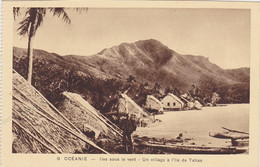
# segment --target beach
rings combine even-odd
[[[249,104],[231,104],[229,105],[222,106],[216,107],[203,107],[202,110],[173,111],[164,112],[164,114],[160,115],[156,115],[156,119],[162,120],[150,125],[147,127],[138,127],[134,134],[140,137],[157,138],[161,139],[163,138],[167,140],[176,139],[181,132],[184,139],[189,139],[184,142],[177,144],[185,145],[208,146],[231,146],[231,139],[221,139],[210,137],[209,134],[211,132],[223,132],[222,127],[240,131],[249,132]]]

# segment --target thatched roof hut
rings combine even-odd
[[[148,124],[154,122],[154,120],[150,113],[146,111],[137,104],[129,97],[126,94],[122,93],[121,92],[118,102],[118,110],[119,114],[134,114],[138,120],[143,120],[141,121],[145,124]]]
[[[159,100],[152,95],[147,95],[146,101],[144,105],[144,108],[148,110],[152,110],[163,111],[163,105],[160,100]]]
[[[13,96],[12,105],[12,123],[13,144],[12,145],[13,153],[108,153],[94,143],[88,138],[75,126],[65,117],[40,93],[23,78],[17,72],[13,71],[13,87],[12,98]]]
[[[97,110],[92,106],[78,94],[69,92],[63,92],[64,99],[61,104],[58,108],[66,117],[67,118],[79,129],[83,132],[85,132],[87,128],[95,133],[95,139],[96,139],[100,136],[104,138],[108,138],[112,139],[121,138],[122,134],[121,133],[121,129],[120,129],[110,121]]]

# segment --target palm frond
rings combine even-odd
[[[28,34],[30,36],[34,36],[36,32],[36,31],[40,25],[41,25],[43,21],[43,17],[45,16],[46,12],[46,8],[29,8],[25,13],[26,18],[22,21],[20,23],[20,27],[16,30],[19,31],[19,35],[24,35]],[[30,31],[30,35],[29,33]]]
[[[25,35],[27,34],[32,37],[33,36],[34,36],[37,30],[41,25],[43,23],[43,19],[46,14],[47,10],[49,10],[52,14],[53,12],[53,16],[57,16],[62,18],[62,19],[65,23],[70,24],[71,22],[71,20],[65,10],[65,8],[28,8],[25,13],[25,19],[19,23],[20,25],[20,26],[17,30],[19,35]],[[88,8],[72,8],[76,11],[80,13],[84,11],[88,12]],[[14,8],[13,9],[14,17],[18,15],[20,10],[20,8],[16,7]]]
[[[43,19],[46,14],[46,8],[38,8],[37,11],[36,20],[35,31],[37,31],[38,27],[40,27],[43,22]]]
[[[20,24],[20,26],[17,30],[19,35],[23,35],[22,36],[27,34],[29,30],[30,24],[30,20],[29,16],[18,24]]]
[[[15,20],[17,15],[18,17],[20,14],[20,8],[18,7],[13,7],[13,15]]]
[[[74,8],[75,11],[80,13],[81,15],[82,12],[86,12],[87,13],[88,12],[88,8]]]
[[[53,16],[63,17],[62,18],[62,19],[65,23],[70,24],[71,22],[71,21],[64,8],[50,8],[50,12],[54,13],[53,14]]]

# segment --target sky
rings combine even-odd
[[[70,25],[63,22],[60,18],[47,14],[42,25],[37,31],[34,40],[34,48],[44,50],[61,55],[77,55],[86,56],[98,53],[102,50],[126,42],[131,43],[140,40],[151,39],[155,39],[161,42],[173,50],[181,54],[199,55],[208,57],[210,61],[225,69],[237,68],[250,66],[250,10],[240,9],[203,9],[147,8],[89,8],[87,12],[80,13],[68,8],[67,12],[72,21]],[[27,48],[27,37],[18,35],[17,29],[21,20],[25,18],[23,9],[20,16],[14,22],[13,30],[14,46],[23,48]]]

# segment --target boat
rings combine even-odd
[[[204,146],[198,146],[184,145],[180,145],[166,144],[168,143],[162,144],[157,144],[146,142],[141,142],[135,147],[150,149],[160,150],[168,154],[168,153],[177,154],[238,154],[243,153],[247,151],[247,149],[238,148],[234,147],[222,147]]]
[[[249,133],[247,132],[240,131],[236,130],[232,130],[224,127],[221,128],[226,131],[222,132],[224,133],[209,133],[209,136],[217,138],[226,139],[231,139],[232,146],[248,146],[249,144]]]
[[[225,133],[209,133],[209,136],[217,138],[226,139],[231,139],[235,140],[240,139],[249,139],[249,135],[237,135]]]
[[[229,129],[224,127],[221,128],[226,131],[222,132],[224,133],[209,133],[209,136],[217,138],[228,139],[236,140],[241,139],[249,139],[249,132],[245,132],[236,130]]]
[[[249,135],[249,132],[245,132],[236,130],[232,130],[224,127],[221,128],[228,131],[228,132],[232,132],[237,133],[245,134]]]

